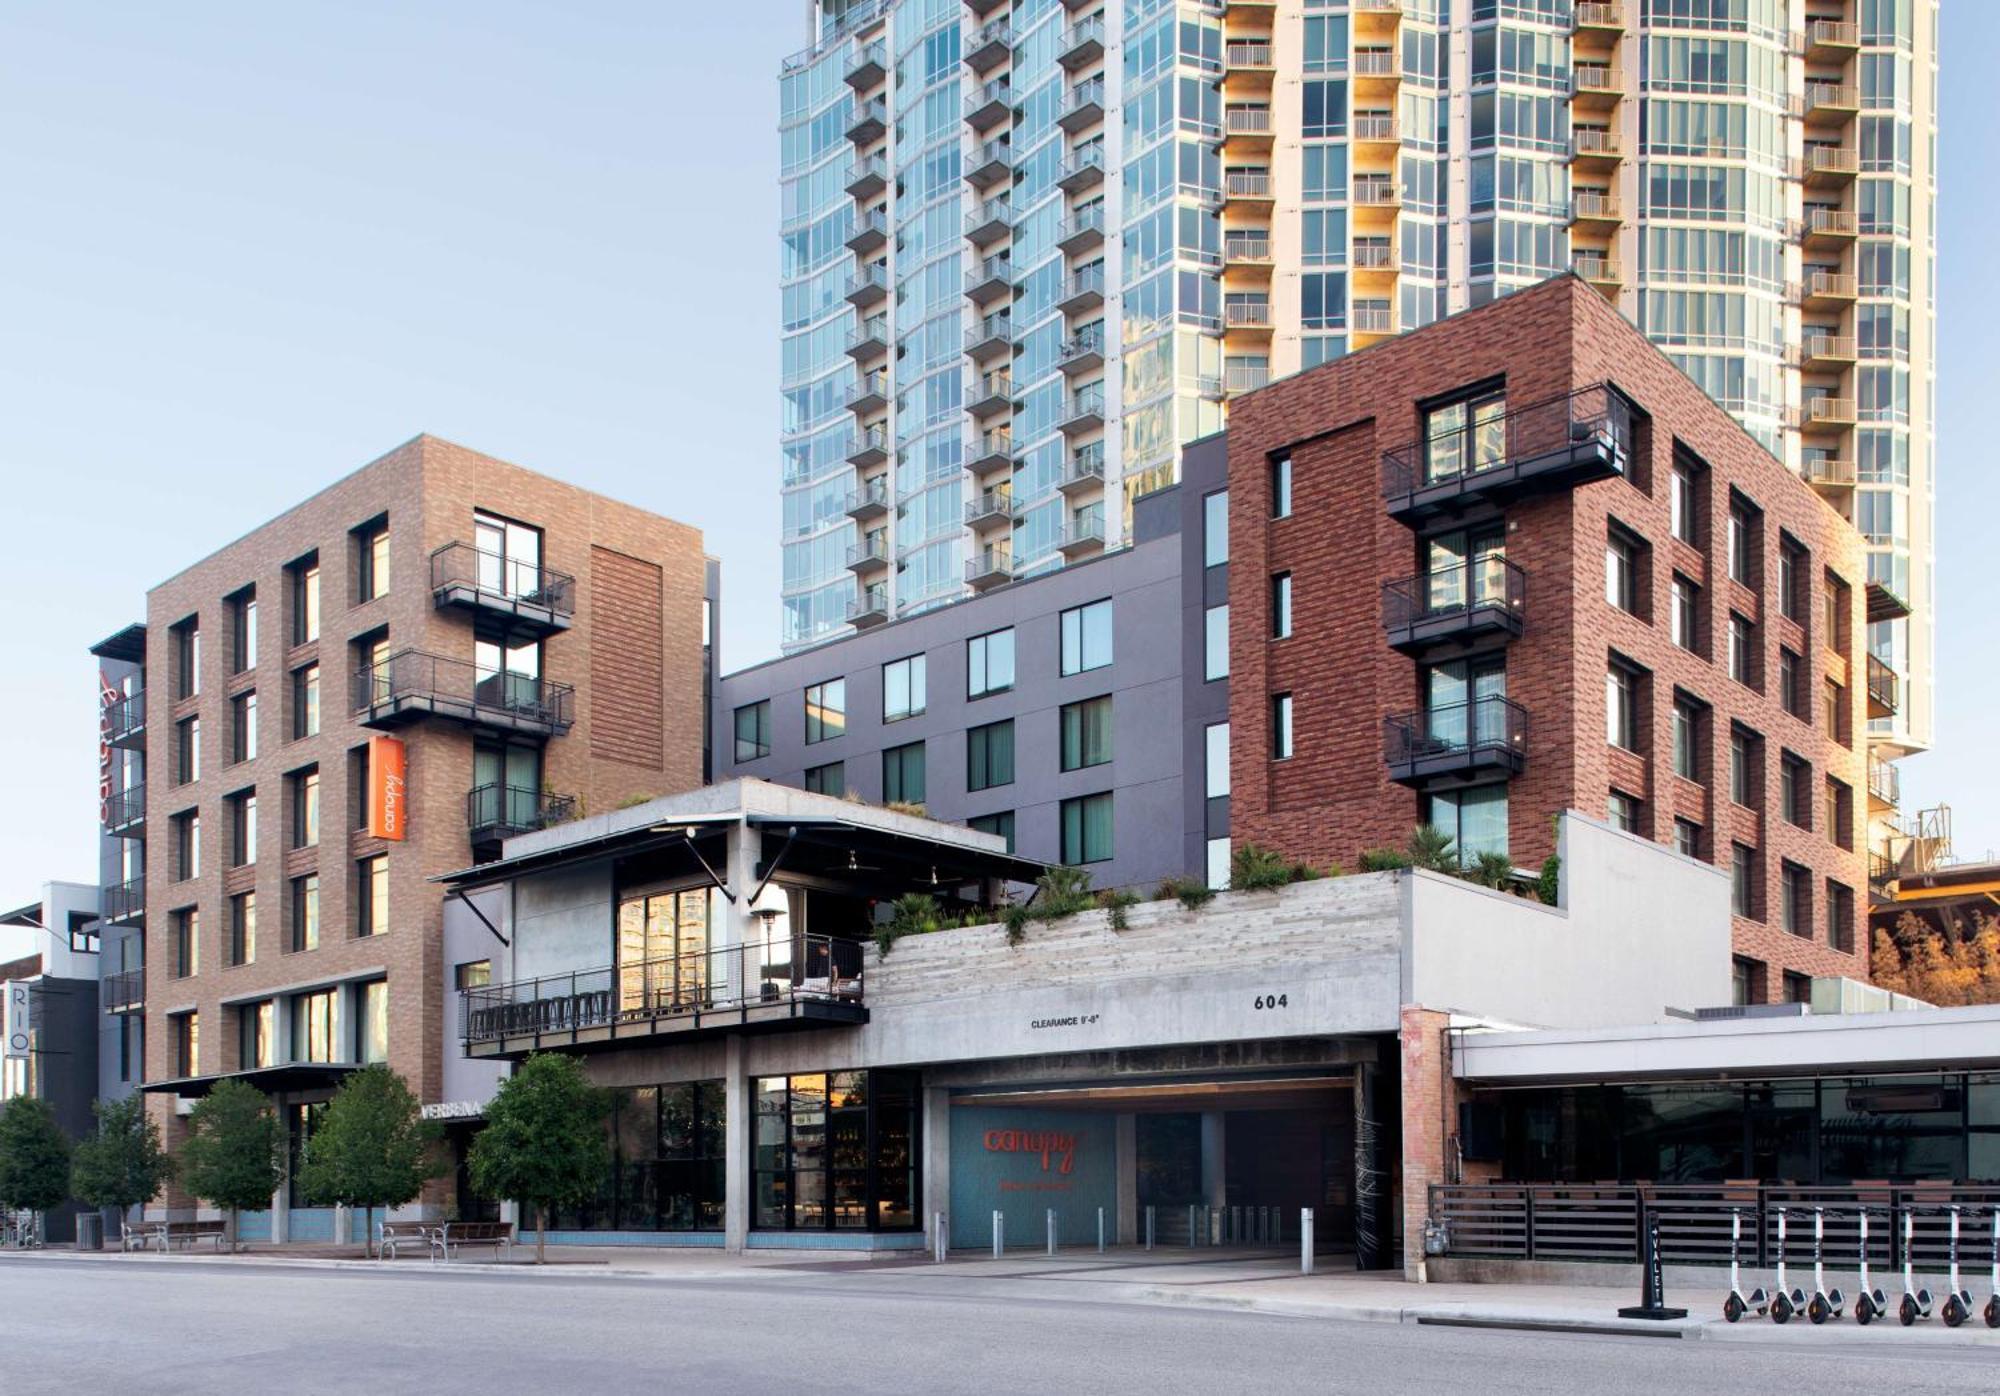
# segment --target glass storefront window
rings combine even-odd
[[[558,1210],[552,1223],[558,1230],[719,1231],[724,1226],[726,1092],[720,1079],[613,1090],[607,1129],[613,1162],[598,1196],[582,1207]]]
[[[917,1226],[917,1085],[912,1073],[847,1071],[758,1079],[754,1092],[756,1112],[753,1140],[753,1226],[771,1230],[907,1230]]]

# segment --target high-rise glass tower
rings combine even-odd
[[[1887,757],[1925,748],[1931,737],[1936,0],[817,0],[812,46],[783,64],[784,642],[793,649],[1121,545],[1133,496],[1174,478],[1179,445],[1223,426],[1229,396],[1570,268],[1594,284],[1866,536],[1876,591],[1871,739]],[[1884,767],[1877,804],[1893,804],[1893,770]]]

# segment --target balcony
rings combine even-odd
[[[1010,234],[1012,213],[1010,201],[1003,196],[983,201],[965,220],[965,236],[977,247],[984,248]]]
[[[878,369],[861,374],[845,394],[844,403],[848,410],[858,415],[865,415],[882,409],[887,405],[889,394],[888,374],[883,370]]]
[[[1798,112],[1807,125],[1841,127],[1856,118],[1860,108],[1860,94],[1857,86],[1825,82],[1808,82]]]
[[[1351,140],[1357,148],[1357,155],[1380,162],[1385,159],[1393,160],[1400,151],[1401,139],[1397,119],[1393,113],[1385,111],[1364,111],[1355,113],[1351,125]]]
[[[1267,231],[1226,231],[1223,243],[1223,262],[1225,272],[1243,271],[1268,278],[1274,262],[1271,240]]]
[[[1103,552],[1105,544],[1103,519],[1093,515],[1068,521],[1058,542],[1058,550],[1066,559],[1073,560]]]
[[[1243,203],[1269,203],[1275,198],[1273,177],[1265,170],[1231,170],[1224,173],[1224,193],[1227,201]]]
[[[860,46],[846,67],[844,78],[847,84],[858,93],[870,90],[882,83],[887,71],[887,56],[884,44],[879,41]]]
[[[1223,383],[1223,392],[1228,396],[1233,396],[1265,387],[1271,380],[1271,373],[1268,365],[1225,364]]]
[[[1355,238],[1351,254],[1351,266],[1356,287],[1378,293],[1387,292],[1399,271],[1395,250],[1387,238]]]
[[[1011,552],[1006,549],[988,548],[979,550],[965,563],[965,582],[976,591],[982,591],[1013,580]]]
[[[868,256],[885,246],[888,239],[888,223],[885,211],[879,208],[866,211],[857,215],[845,240],[845,245],[859,256]]]
[[[1413,658],[1446,650],[1468,650],[1490,643],[1503,643],[1521,635],[1525,620],[1526,576],[1519,566],[1498,555],[1488,554],[1456,565],[1384,583],[1382,591],[1382,622],[1391,647]]]
[[[1383,175],[1356,175],[1350,184],[1350,201],[1357,216],[1357,223],[1365,222],[1370,226],[1382,226],[1386,218],[1392,220],[1399,209],[1401,200],[1400,185],[1394,177]]]
[[[1866,782],[1872,812],[1877,813],[1898,808],[1900,804],[1900,779],[1898,767],[1891,762],[1877,758],[1872,758],[1868,761]]]
[[[1101,444],[1095,443],[1076,449],[1067,463],[1057,486],[1065,497],[1086,496],[1102,488],[1105,478],[1104,452]]]
[[[1230,154],[1258,154],[1270,151],[1274,146],[1275,128],[1273,113],[1266,107],[1231,107],[1224,111],[1224,150]]]
[[[1354,335],[1387,336],[1394,333],[1394,319],[1392,307],[1385,303],[1365,303],[1357,302],[1350,308],[1349,321],[1350,329]]]
[[[857,942],[801,933],[785,941],[713,947],[642,962],[586,970],[464,990],[460,997],[461,1036],[467,1057],[517,1058],[539,1050],[603,1046],[636,1041],[697,1038],[731,1032],[758,1033],[865,1023],[862,946]]]
[[[1579,0],[1573,11],[1573,32],[1592,33],[1606,37],[1614,37],[1624,32],[1625,24],[1622,6],[1616,3],[1605,3],[1600,0]]]
[[[1057,61],[1066,70],[1077,71],[1096,63],[1103,57],[1105,50],[1105,34],[1102,20],[1093,18],[1081,21],[1071,26],[1062,37],[1057,49]]]
[[[878,98],[858,103],[851,114],[845,133],[848,139],[857,147],[864,147],[882,138],[886,131],[888,118],[886,104]]]
[[[1104,176],[1104,155],[1101,148],[1095,147],[1077,152],[1062,166],[1057,178],[1057,185],[1066,192],[1073,194],[1102,183]]]
[[[976,476],[1002,466],[1011,467],[1013,463],[1013,450],[1011,432],[1004,428],[984,431],[966,442],[964,457],[965,468]]]
[[[1011,117],[1013,108],[1013,90],[1007,78],[1002,77],[983,84],[965,99],[963,108],[965,121],[975,134],[983,136],[994,127]]]
[[[1619,164],[1623,157],[1622,144],[1616,131],[1580,127],[1571,133],[1571,161],[1573,168],[1582,171],[1608,172]]]
[[[1585,234],[1602,237],[1614,232],[1623,219],[1621,203],[1614,195],[1595,191],[1580,191],[1572,197],[1569,222],[1572,228]]]
[[[143,920],[145,905],[145,880],[142,876],[104,887],[100,899],[100,913],[103,920],[111,924],[135,924]]]
[[[1272,307],[1267,299],[1225,300],[1223,320],[1225,330],[1232,331],[1240,330],[1254,332],[1269,331],[1273,325]]]
[[[1907,618],[1912,612],[1907,602],[1884,583],[1871,580],[1865,586],[1866,619],[1872,624]]]
[[[1104,116],[1104,81],[1100,78],[1094,78],[1079,84],[1069,92],[1057,117],[1058,125],[1068,132],[1074,134],[1102,121]]]
[[[431,717],[460,721],[478,728],[543,737],[565,734],[573,724],[574,692],[572,686],[537,676],[481,668],[472,662],[405,648],[376,665],[362,667],[353,675],[352,708],[359,723],[376,728],[393,728]]]
[[[1825,270],[1810,270],[1799,287],[1799,302],[1806,310],[1831,311],[1843,309],[1853,304],[1858,298],[1858,281],[1855,275]]]
[[[1624,474],[1632,441],[1631,411],[1625,400],[1606,384],[1595,384],[1556,398],[1468,422],[1465,427],[1440,433],[1383,454],[1383,493],[1391,516],[1412,526],[1457,514],[1479,503],[1500,503],[1530,494],[1568,489]]]
[[[1857,420],[1855,399],[1816,394],[1805,398],[1792,414],[1794,426],[1804,430],[1823,429],[1828,430],[1843,429],[1854,426]]]
[[[846,354],[858,362],[881,356],[888,350],[888,328],[886,316],[878,315],[864,320],[848,333],[846,344]]]
[[[146,1000],[146,975],[143,967],[116,972],[102,977],[100,981],[100,1005],[103,1012],[110,1014],[129,1014],[143,1011]]]
[[[1808,186],[1824,188],[1837,188],[1853,182],[1859,174],[1859,156],[1857,148],[1837,145],[1809,145],[1799,167],[1802,178]]]
[[[886,428],[879,423],[857,430],[850,436],[845,457],[848,463],[858,468],[867,468],[886,462],[890,444]]]
[[[965,334],[965,351],[976,363],[983,363],[997,356],[1011,352],[1012,344],[1012,319],[1006,314],[989,315]]]
[[[485,849],[497,854],[500,842],[506,838],[551,827],[578,818],[579,808],[576,798],[535,789],[494,783],[476,787],[467,794],[467,823],[471,843],[476,850]]]
[[[1357,100],[1374,103],[1395,101],[1401,83],[1401,65],[1399,57],[1393,48],[1380,46],[1362,47],[1357,46],[1354,51],[1350,69],[1354,95]]]
[[[985,490],[969,501],[965,507],[965,522],[967,526],[976,529],[1002,524],[1011,524],[1014,505],[1011,490]]]
[[[1058,356],[1058,367],[1066,376],[1100,369],[1105,361],[1105,343],[1102,325],[1094,325],[1081,331],[1061,346]]]
[[[1011,143],[1006,137],[988,141],[977,147],[966,159],[962,177],[975,190],[984,194],[1010,177],[1012,172],[1012,158]]]
[[[970,10],[974,18],[983,18],[1001,5],[1007,3],[1007,0],[965,0],[966,8]]]
[[[1802,336],[1795,351],[1795,362],[1804,372],[1829,373],[1842,371],[1857,362],[1857,345],[1854,337],[1808,332]]]
[[[100,717],[101,732],[107,743],[116,748],[143,749],[146,724],[146,694],[143,689],[131,694],[122,696],[102,707]]]
[[[1804,35],[1804,56],[1807,62],[1817,64],[1843,64],[1853,57],[1859,46],[1859,30],[1857,24],[1837,20],[1815,19],[1808,22]]]
[[[886,476],[878,475],[868,480],[858,488],[850,492],[846,500],[845,513],[858,524],[887,515],[890,505]]]
[[[1615,296],[1617,289],[1622,283],[1622,278],[1617,264],[1614,259],[1601,253],[1587,252],[1577,252],[1572,255],[1572,267],[1576,274],[1608,296]]]
[[[1273,44],[1267,39],[1231,40],[1224,45],[1224,80],[1230,90],[1268,90],[1274,85],[1276,64]]]
[[[1057,308],[1067,315],[1103,305],[1105,290],[1104,270],[1101,265],[1079,269],[1071,275],[1057,301]]]
[[[1823,492],[1839,495],[1856,487],[1858,480],[1857,464],[1853,459],[1822,456],[1805,458],[1801,465],[1801,476],[1808,483]]]
[[[858,630],[868,629],[885,622],[888,617],[887,587],[883,584],[877,583],[861,588],[857,595],[849,600],[846,610],[846,622]]]
[[[985,258],[965,275],[964,294],[976,306],[983,306],[1012,291],[1013,271],[1010,259],[1004,255]]]
[[[879,532],[847,547],[845,565],[848,570],[858,575],[887,567],[891,560],[885,535]]]
[[[1352,23],[1357,33],[1370,37],[1384,37],[1392,34],[1403,18],[1405,0],[1351,0]]]
[[[1813,208],[1807,212],[1800,233],[1806,247],[1837,250],[1852,244],[1858,235],[1858,217],[1851,211],[1834,208]]]
[[[463,541],[445,544],[431,553],[430,566],[434,605],[440,609],[455,608],[479,621],[497,622],[494,628],[519,636],[545,637],[569,629],[574,614],[576,585],[574,577],[533,562],[479,549]]]
[[[1615,64],[1578,62],[1571,66],[1571,90],[1573,105],[1586,110],[1608,110],[1616,106],[1623,96],[1623,78],[1620,69]]]
[[[1517,774],[1524,768],[1528,731],[1528,713],[1523,706],[1503,697],[1489,696],[1384,719],[1384,756],[1392,781],[1417,788],[1434,788]]]
[[[871,266],[859,270],[850,276],[846,284],[845,298],[851,305],[860,308],[879,303],[888,297],[887,270],[879,266]]]
[[[1066,254],[1073,255],[1102,245],[1104,238],[1104,211],[1101,203],[1087,209],[1077,211],[1071,218],[1060,226],[1057,238],[1057,247]]]
[[[1073,436],[1101,429],[1105,423],[1105,400],[1101,385],[1077,391],[1064,406],[1058,426],[1065,436]]]
[[[1003,370],[986,374],[969,391],[966,408],[975,420],[983,420],[1012,407],[1012,376]]]
[[[1900,677],[1888,664],[1871,653],[1866,656],[1866,690],[1868,717],[1873,720],[1895,716],[1900,706]]]
[[[851,166],[845,188],[846,194],[858,201],[867,201],[886,190],[888,183],[888,168],[885,160],[878,154],[857,159]]]
[[[131,837],[142,837],[146,814],[146,788],[144,782],[138,782],[105,796],[101,803],[102,824],[106,832]]]
[[[965,38],[961,59],[974,73],[982,76],[1011,58],[1014,35],[1006,18],[989,22]]]

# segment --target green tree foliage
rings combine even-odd
[[[163,1146],[157,1126],[146,1114],[143,1096],[133,1095],[123,1100],[95,1102],[96,1125],[93,1133],[76,1144],[71,1165],[71,1187],[76,1198],[95,1208],[124,1211],[152,1200],[173,1173],[173,1163]]]
[[[235,1246],[240,1211],[268,1206],[284,1177],[282,1154],[284,1136],[280,1121],[261,1092],[239,1081],[224,1080],[197,1103],[188,1118],[189,1135],[181,1150],[180,1169],[183,1184],[193,1195],[229,1212],[231,1247]]]
[[[59,1206],[69,1198],[70,1144],[60,1128],[49,1103],[37,1097],[16,1096],[0,1107],[0,1202],[10,1208],[44,1213]]]
[[[374,1234],[374,1209],[404,1205],[419,1196],[426,1181],[444,1171],[433,1150],[437,1131],[422,1120],[420,1103],[401,1077],[384,1065],[373,1065],[349,1076],[332,1098],[308,1140],[299,1181],[306,1195],[319,1203],[331,1203],[364,1209],[364,1252],[370,1252]]]
[[[473,1187],[484,1195],[526,1202],[535,1208],[537,1225],[536,1263],[544,1262],[548,1213],[556,1207],[581,1204],[598,1193],[611,1163],[605,1125],[609,1109],[609,1095],[589,1083],[578,1061],[565,1055],[543,1053],[529,1056],[502,1085],[488,1108],[486,1127],[475,1137],[469,1157]]]

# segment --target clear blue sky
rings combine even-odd
[[[0,476],[11,526],[0,564],[6,659],[0,670],[0,746],[9,780],[0,807],[0,903],[27,901],[45,878],[94,879],[95,726],[90,643],[140,616],[145,587],[418,431],[430,431],[697,524],[725,565],[724,664],[733,669],[776,652],[776,64],[804,42],[802,0],[741,0],[736,4],[206,0],[199,4],[14,0],[0,16],[0,181],[9,210],[0,224]],[[1989,717],[2000,683],[1992,558],[2000,474],[1989,465],[2000,277],[1978,250],[2000,218],[1985,60],[2000,56],[2000,4],[1946,4],[1940,258],[1941,652],[1938,752],[1905,765],[1908,803],[1954,805],[1961,853],[2000,847],[2000,745]]]

